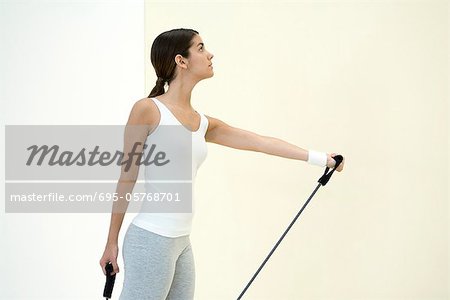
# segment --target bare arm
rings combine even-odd
[[[136,143],[141,143],[135,149],[136,154],[142,152],[144,144],[148,134],[155,125],[155,114],[150,105],[148,99],[142,99],[135,103],[131,111],[124,133],[124,161],[131,159],[131,163],[128,170],[125,169],[125,165],[122,165],[121,174],[117,184],[116,192],[118,197],[116,202],[113,203],[108,236],[104,254],[100,261],[104,274],[105,272],[104,267],[108,262],[112,262],[114,270],[113,273],[118,273],[119,269],[117,264],[118,244],[118,238],[120,230],[128,205],[126,194],[131,193],[136,182],[139,170],[139,164],[136,165],[137,155],[131,156],[129,155]]]
[[[231,126],[220,120],[209,116],[207,116],[209,123],[208,129],[205,137],[206,141],[237,149],[254,151],[287,158],[305,161],[308,161],[308,157],[309,151],[280,139],[273,137],[260,135],[256,133]],[[335,162],[331,155],[327,153],[328,160],[327,165],[331,167],[335,165]],[[342,163],[336,171],[341,171],[343,167]]]

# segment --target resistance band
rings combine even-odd
[[[295,217],[273,248],[268,255],[256,272],[251,279],[247,285],[238,297],[237,300],[240,300],[251,284],[264,266],[270,257],[276,249],[283,239],[287,233],[293,225],[312,198],[321,185],[325,186],[330,179],[333,173],[343,161],[343,157],[339,154],[332,158],[336,161],[334,168],[328,173],[330,168],[326,167],[324,175],[318,180],[319,183],[309,198]]]

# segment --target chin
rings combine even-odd
[[[212,73],[208,76],[204,78],[206,79],[211,78],[214,76],[214,73]]]

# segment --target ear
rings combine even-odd
[[[183,68],[187,69],[188,63],[187,61],[182,55],[178,54],[175,57],[175,63],[182,68]]]

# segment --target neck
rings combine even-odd
[[[191,103],[191,97],[192,91],[194,87],[198,81],[190,80],[186,78],[182,79],[183,78],[177,78],[171,82],[167,91],[167,92],[162,95],[169,102],[180,108],[188,110],[193,110]]]

